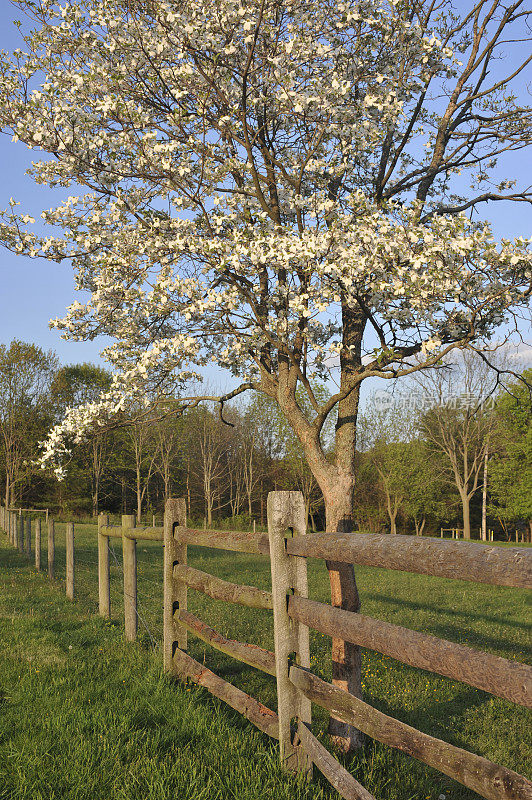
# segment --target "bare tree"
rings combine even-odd
[[[492,412],[492,395],[496,385],[496,377],[491,369],[481,357],[470,352],[463,353],[459,362],[423,376],[417,383],[423,387],[431,407],[421,419],[420,429],[432,451],[444,456],[440,463],[441,476],[455,486],[459,494],[462,510],[464,538],[471,539],[470,504],[480,485],[481,475],[488,452],[490,438],[494,425],[494,416]]]

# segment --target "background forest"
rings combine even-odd
[[[323,499],[295,436],[272,401],[261,397],[224,409],[224,418],[202,402],[179,416],[156,409],[139,419],[133,408],[110,427],[103,426],[84,443],[73,448],[64,481],[38,466],[39,446],[51,425],[60,420],[69,407],[95,400],[110,383],[110,372],[89,363],[62,366],[52,351],[46,352],[37,345],[16,340],[0,347],[0,476],[5,504],[12,507],[47,508],[68,519],[96,516],[100,511],[136,514],[139,521],[162,513],[167,496],[186,496],[190,518],[208,525],[248,528],[253,522],[264,526],[267,493],[277,489],[300,489],[306,500],[311,528],[324,527]],[[490,529],[498,540],[532,540],[532,406],[529,389],[514,376],[504,383],[479,357],[469,354],[395,389],[379,390],[369,397],[363,410],[357,453],[357,487],[354,513],[360,529],[376,532],[435,534],[443,528],[460,528],[466,538],[486,538]],[[323,432],[324,445],[333,440],[331,429]],[[325,400],[328,390],[323,386],[316,388]],[[532,369],[522,374],[530,382]]]

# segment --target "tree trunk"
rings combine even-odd
[[[426,517],[422,517],[421,521],[416,518],[414,518],[415,527],[416,531],[416,536],[422,536],[426,521]]]
[[[488,450],[487,447],[484,455],[483,474],[482,503],[482,514],[481,537],[483,541],[487,541],[487,488],[488,480],[487,482],[488,474]]]
[[[467,540],[471,540],[470,515],[470,499],[467,493],[463,493],[461,497],[463,513],[463,538]]]
[[[332,639],[332,668],[333,684],[349,692],[357,697],[362,699],[361,670],[361,653],[359,647],[339,639]],[[340,479],[331,491],[327,492],[325,496],[327,532],[353,532],[353,503],[354,481],[351,476],[346,487]],[[329,574],[332,606],[355,612],[359,611],[361,605],[357,587],[353,564],[326,561]],[[361,747],[363,743],[363,734],[352,726],[331,716],[329,723],[329,733],[335,745],[348,752]]]
[[[137,472],[136,494],[137,500],[137,515],[136,513],[137,521],[138,526],[141,524],[142,506],[142,494],[141,487],[140,476]]]

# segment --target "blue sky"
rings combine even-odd
[[[61,339],[58,332],[49,330],[48,323],[50,318],[63,315],[65,309],[75,298],[72,270],[68,265],[42,260],[31,260],[0,249],[0,342],[7,343],[16,338],[39,343],[43,348],[53,348],[64,363],[98,361],[102,342],[66,342]],[[23,208],[38,217],[42,209],[50,207],[63,198],[63,192],[50,190],[34,184],[24,173],[34,155],[23,144],[11,142],[11,137],[0,133],[0,157],[2,181],[0,187],[0,207],[5,208],[11,196],[20,201]],[[531,236],[532,230],[530,206],[523,204],[495,203],[482,208],[482,214],[492,222],[497,236]],[[16,14],[8,0],[0,0],[0,49],[10,50],[21,45],[18,32],[13,24]],[[523,152],[513,155],[507,162],[509,172],[522,176],[524,171],[528,172],[532,183],[532,169],[530,161]],[[213,375],[211,380],[222,381]]]

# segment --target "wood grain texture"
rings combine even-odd
[[[98,518],[98,579],[99,601],[99,615],[105,618],[110,618],[111,609],[110,590],[110,571],[109,548],[109,541],[108,536],[102,534],[102,530],[108,525],[108,516],[104,514],[100,514]]]
[[[68,599],[73,600],[74,596],[75,568],[74,541],[74,523],[66,523],[65,537],[66,549],[66,595]]]
[[[423,733],[408,725],[384,714],[366,703],[299,667],[293,666],[290,671],[290,678],[294,685],[312,701],[331,712],[348,723],[356,725],[362,731],[378,741],[402,751],[434,768],[476,792],[487,800],[532,800],[532,782],[523,776],[479,756]]]
[[[113,526],[106,524],[101,526],[100,531],[100,535],[109,537],[110,538],[122,538],[123,534],[123,529],[122,525],[118,526]]]
[[[41,571],[41,519],[37,518],[35,521],[34,542],[35,564],[36,571],[39,572]]]
[[[173,572],[176,565],[186,565],[187,559],[187,545],[179,542],[173,534],[178,525],[186,526],[186,503],[185,498],[169,498],[165,503],[164,526],[164,556],[163,597],[163,662],[165,673],[175,673],[174,663],[172,658],[175,647],[185,650],[187,646],[187,631],[174,617],[174,611],[177,607],[186,611],[187,605],[187,586],[175,579]]]
[[[31,521],[31,515],[27,515],[25,523],[25,554],[29,557],[31,557],[31,534],[32,530]]]
[[[55,571],[55,525],[54,520],[49,520],[48,523],[48,542],[47,540],[48,548],[47,556],[48,562],[48,576],[50,580],[54,579]]]
[[[178,649],[174,654],[173,659],[176,673],[183,678],[187,678],[200,685],[241,714],[263,732],[278,740],[278,718],[277,714],[249,695],[221,678],[187,654]]]
[[[316,767],[323,774],[344,800],[375,800],[374,796],[367,791],[338,761],[318,740],[304,723],[299,722],[295,734],[298,738],[303,748],[308,754]]]
[[[133,527],[125,531],[125,535],[129,538],[138,540],[155,541],[164,542],[164,527]]]
[[[182,542],[189,544],[237,552],[243,552],[253,554],[269,555],[269,544],[267,535],[263,534],[255,534],[247,532],[224,531],[220,531],[185,528],[177,528],[176,534]]]
[[[471,542],[398,535],[329,533],[295,537],[287,543],[287,552],[292,555],[319,558],[449,578],[505,586],[532,588],[532,548],[504,548]]]
[[[268,493],[267,508],[272,585],[277,696],[279,723],[280,759],[286,770],[306,772],[310,777],[313,764],[301,746],[293,746],[291,726],[294,717],[306,723],[311,723],[311,704],[303,694],[297,691],[289,679],[290,662],[294,660],[304,667],[310,668],[309,627],[289,619],[287,611],[287,598],[294,593],[306,597],[308,593],[307,578],[307,565],[305,559],[289,557],[286,551],[286,540],[293,532],[304,536],[306,529],[306,516],[304,500],[300,492],[277,491]]]
[[[252,586],[231,583],[208,573],[183,565],[176,565],[174,569],[174,577],[185,583],[188,587],[204,593],[214,599],[220,600],[259,609],[272,609],[272,596],[271,592],[261,590]]]
[[[512,661],[458,644],[359,614],[354,615],[350,612],[304,598],[294,596],[289,599],[288,616],[330,636],[340,636],[363,647],[377,651],[407,664],[449,677],[532,709],[532,666]]]
[[[190,612],[180,609],[175,612],[181,624],[185,626],[187,630],[216,649],[236,659],[268,674],[275,676],[275,654],[256,645],[225,638],[219,633]]]
[[[122,539],[123,561],[123,582],[124,604],[124,614],[125,636],[128,641],[135,641],[138,629],[137,600],[137,563],[136,540],[123,535]],[[135,519],[134,515],[122,515],[122,530],[134,526]]]

